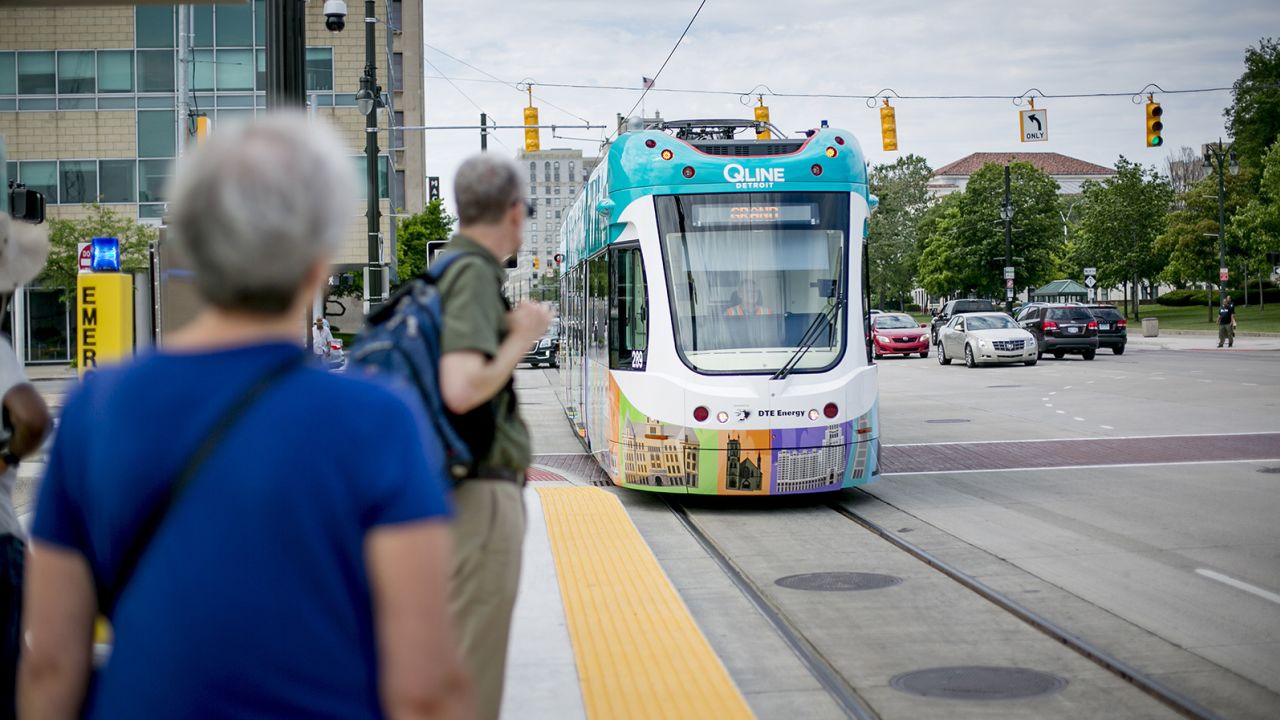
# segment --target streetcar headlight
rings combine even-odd
[[[821,415],[817,409],[810,409],[808,412],[808,416],[809,420],[813,421],[817,421]]]
[[[729,414],[724,411],[720,411],[717,415],[717,420],[721,423],[727,423],[729,419]]]

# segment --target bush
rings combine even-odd
[[[913,303],[909,303],[905,305],[904,311],[910,313],[917,313],[921,312],[921,307],[917,304]]]

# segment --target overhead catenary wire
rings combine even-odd
[[[643,83],[643,88],[639,97],[624,117],[630,117],[636,108],[640,106],[647,94],[654,86],[665,68],[680,46],[708,0],[701,0],[699,5],[656,73],[647,83]]]
[[[490,78],[490,82],[505,85],[522,94],[526,91],[520,87],[520,83],[506,81],[460,58],[430,44],[423,42],[424,47],[463,65]],[[532,96],[539,101],[556,110],[585,123],[590,123],[589,120],[552,102],[544,97],[534,93]],[[442,76],[434,79],[444,79],[448,80],[436,66],[428,62]],[[530,86],[534,86],[542,84],[531,80],[524,81]],[[431,75],[426,77],[430,79]]]
[[[480,112],[488,118],[493,116],[481,107],[468,95],[457,86],[452,79],[444,75],[442,71],[424,56],[423,61],[434,70],[438,73],[461,95]],[[497,143],[509,151],[512,149],[508,146],[496,135],[491,135]]]

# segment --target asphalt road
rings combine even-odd
[[[1280,352],[1200,352],[1133,345],[1123,357],[1101,352],[1095,360],[1046,358],[1034,367],[940,367],[935,358],[885,359],[880,364],[882,441],[896,457],[911,458],[942,448],[975,458],[994,458],[996,469],[931,472],[929,463],[838,499],[1017,601],[1224,717],[1269,718],[1280,715],[1280,456],[1280,360]],[[1164,717],[1169,710],[928,569],[830,511],[822,501],[747,504],[707,498],[688,507],[690,516],[733,563],[883,717]],[[663,503],[647,493],[619,492],[637,524],[760,717],[840,717],[839,710],[739,592],[674,521]],[[1045,698],[953,704],[910,697],[887,685],[895,672],[963,663],[1044,669],[1068,680],[1067,689]],[[553,371],[520,371],[540,452],[577,452],[572,436],[552,431],[556,377]],[[774,581],[788,574],[826,571],[879,572],[903,579],[898,586],[868,592],[806,593],[780,588]],[[1074,460],[1049,470],[1035,459],[1064,451]]]

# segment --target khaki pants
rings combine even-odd
[[[526,521],[521,486],[514,482],[498,480],[469,480],[459,484],[453,495],[456,515],[454,523],[455,554],[450,591],[451,610],[454,618],[463,660],[472,677],[481,720],[497,720],[500,711],[510,626],[518,586]]]
[[[1228,346],[1233,346],[1235,333],[1235,326],[1230,324],[1224,325],[1220,324],[1218,338],[1219,342],[1218,347],[1222,347],[1225,340],[1228,344]]]

